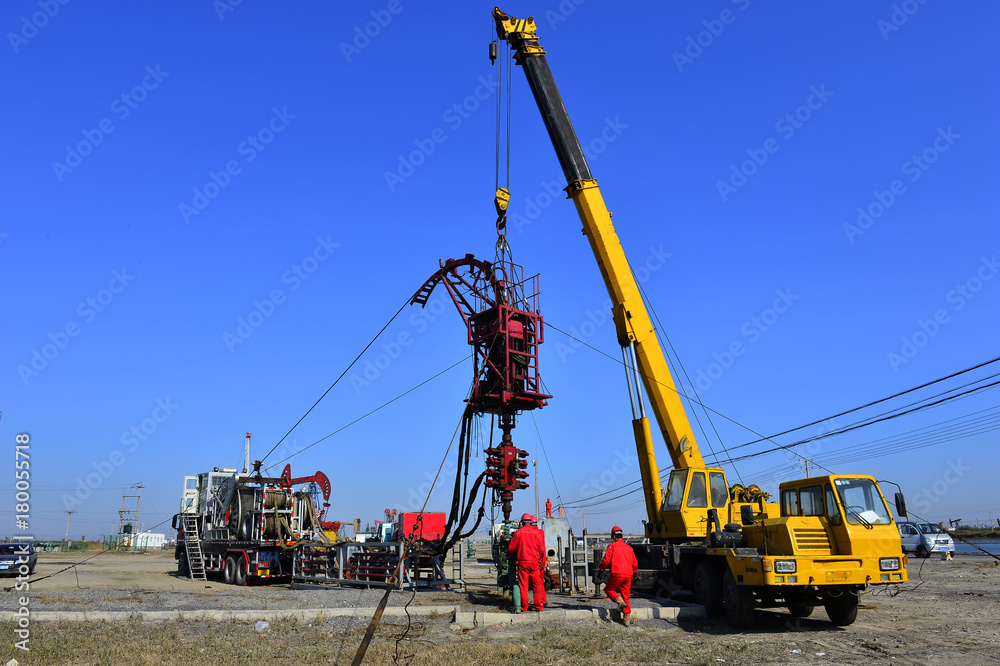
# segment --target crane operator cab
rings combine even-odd
[[[709,510],[714,509],[719,514],[725,513],[728,518],[729,489],[723,470],[706,468],[673,469],[668,481],[662,507],[661,514],[667,537],[673,539],[705,538],[709,530]]]

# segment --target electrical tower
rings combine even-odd
[[[138,519],[141,493],[144,484],[140,482],[128,488],[123,494],[121,510],[119,512],[119,516],[116,545],[116,550],[121,550],[125,541],[128,540],[130,549],[135,543],[134,535],[139,527]],[[128,494],[134,490],[136,494]],[[134,498],[134,509],[132,502]]]

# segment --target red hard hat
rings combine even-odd
[[[533,515],[530,516],[530,521],[532,524],[536,524],[538,521],[537,517]]]
[[[522,515],[521,520],[523,522],[528,521],[526,522],[531,522],[532,518],[531,514],[526,513]]]
[[[623,532],[622,528],[619,526],[614,526],[612,529],[612,533],[619,532]]]

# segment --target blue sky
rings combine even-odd
[[[3,218],[1,222],[0,443],[30,434],[31,529],[38,537],[62,537],[72,507],[71,538],[113,532],[125,488],[143,482],[140,521],[150,528],[176,512],[184,475],[241,463],[244,432],[252,431],[255,459],[266,454],[435,269],[439,258],[494,255],[494,71],[487,59],[492,3],[355,2],[351,4],[201,1],[103,5],[20,0],[3,4]],[[512,16],[534,15],[556,79],[629,256],[660,322],[709,408],[725,445],[735,446],[764,435],[808,423],[997,357],[1000,310],[996,200],[999,142],[997,7],[939,2],[791,3],[730,2],[634,4],[555,1],[502,6]],[[621,366],[558,332],[567,331],[618,359],[604,288],[572,205],[556,194],[566,184],[521,71],[513,71],[510,245],[517,261],[541,276],[543,313],[550,324],[540,366],[552,403],[520,421],[514,442],[539,457],[540,496],[576,501],[639,478]],[[804,452],[839,473],[867,473],[902,484],[912,508],[928,519],[996,520],[1000,505],[976,490],[991,485],[996,459],[995,389],[811,445]],[[333,480],[332,518],[376,520],[387,506],[406,509],[427,490],[459,419],[472,372],[471,360],[290,460],[296,476],[322,470]],[[469,352],[455,311],[404,309],[372,348],[266,462],[288,457],[464,358]],[[780,451],[738,463],[727,476],[773,489],[801,461]],[[633,494],[587,509],[587,527],[639,529],[643,508]],[[947,422],[922,448],[858,460],[881,449],[870,442]],[[0,484],[6,532],[14,533],[14,466]],[[801,431],[804,437],[853,422],[853,415]],[[515,497],[515,511],[534,510],[532,491]],[[428,505],[445,511],[450,499],[442,488]]]

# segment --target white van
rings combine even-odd
[[[919,557],[927,557],[932,553],[955,552],[954,540],[938,525],[927,523],[917,523],[905,522],[898,525],[900,533],[903,553],[914,553]]]

